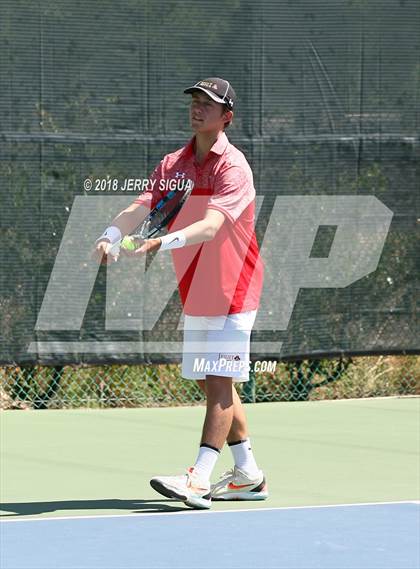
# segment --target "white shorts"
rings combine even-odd
[[[246,382],[249,378],[250,337],[257,310],[223,316],[193,316],[185,315],[184,326],[184,337],[182,367],[182,377],[191,380],[205,380],[207,375],[213,375],[233,378],[234,382]]]

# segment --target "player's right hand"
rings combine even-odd
[[[113,255],[109,253],[112,247],[111,243],[107,240],[102,240],[95,244],[95,247],[93,251],[92,250],[91,259],[102,265],[109,265],[118,260],[118,255]]]

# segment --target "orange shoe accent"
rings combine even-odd
[[[229,489],[233,490],[237,490],[251,486],[252,486],[252,484],[236,485],[234,483],[230,482],[228,486]]]

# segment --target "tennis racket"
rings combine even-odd
[[[185,190],[171,190],[161,199],[142,222],[127,236],[133,239],[145,240],[155,236],[161,232],[177,214],[181,209],[187,200],[193,189],[193,184],[189,184]],[[123,239],[114,244],[110,252],[113,255],[118,254]]]
[[[186,190],[170,190],[167,195],[162,198],[139,226],[129,235],[135,238],[148,239],[158,234],[177,214],[183,206],[191,193],[193,184],[190,184]]]

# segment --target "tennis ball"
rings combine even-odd
[[[125,236],[121,242],[121,248],[132,251],[136,250],[137,246],[136,242],[133,238],[129,236]]]

